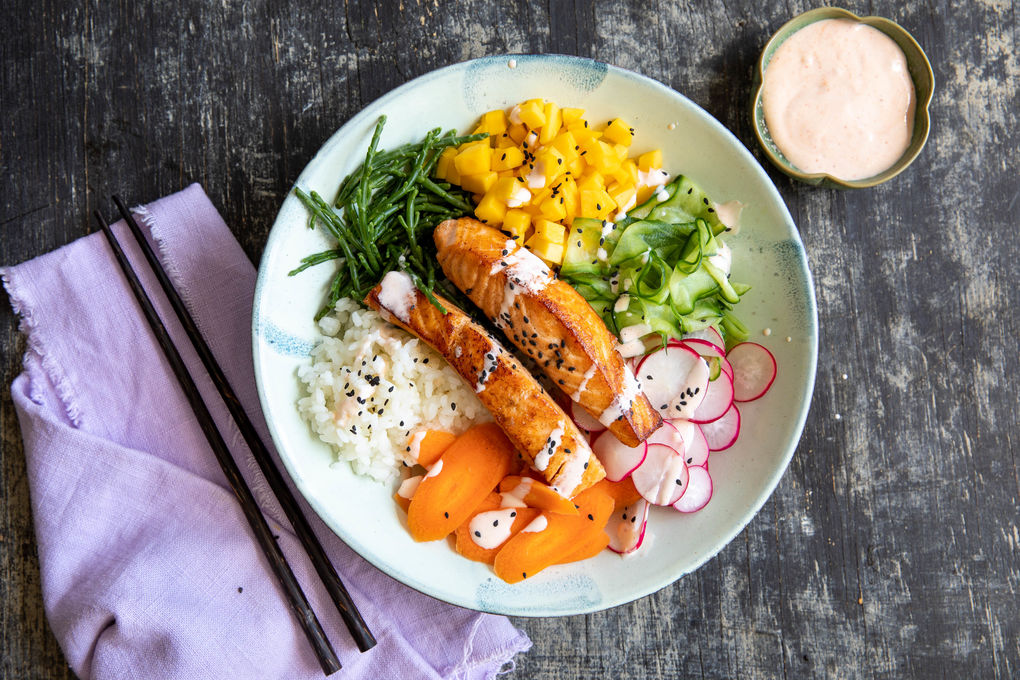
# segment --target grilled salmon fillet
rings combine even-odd
[[[390,271],[366,297],[365,303],[382,314],[384,318],[416,336],[439,352],[467,383],[474,388],[480,400],[524,459],[562,495],[572,497],[605,477],[604,469],[571,419],[529,372],[486,331],[446,299],[436,296],[447,311],[445,315],[428,301],[405,273]]]
[[[519,349],[534,359],[546,375],[575,401],[612,431],[621,442],[634,447],[661,426],[661,416],[652,406],[616,348],[617,340],[587,301],[568,284],[558,279],[539,258],[498,231],[471,218],[440,222],[434,233],[438,260],[447,278],[459,288],[490,318]]]

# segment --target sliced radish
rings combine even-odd
[[[611,550],[621,554],[631,553],[638,549],[643,541],[647,524],[649,504],[643,497],[630,505],[614,511],[604,529],[610,538],[608,546]]]
[[[723,416],[727,411],[733,402],[734,389],[732,380],[725,373],[720,373],[717,379],[708,383],[704,397],[689,419],[697,423],[709,423]],[[698,396],[689,392],[687,394],[691,397]]]
[[[587,432],[592,433],[600,432],[606,429],[599,421],[576,402],[571,402],[570,411],[575,424],[581,429]]]
[[[708,393],[710,369],[706,361],[700,357],[688,375],[686,381],[680,385],[675,396],[667,406],[667,410],[662,410],[660,405],[653,402],[653,407],[658,407],[663,417],[671,419],[678,418],[690,419],[697,410]]]
[[[637,376],[641,383],[642,389],[654,408],[666,415],[675,397],[682,392],[693,380],[697,385],[702,381],[701,374],[703,367],[707,383],[707,365],[696,352],[688,347],[678,345],[661,349],[647,356],[638,366]]]
[[[688,466],[704,465],[709,457],[709,450],[708,443],[699,425],[687,420],[670,421],[684,439],[686,445],[684,450],[680,452]]]
[[[636,489],[647,502],[657,505],[672,505],[684,494],[688,481],[687,466],[682,456],[671,447],[661,444],[652,444],[647,446],[647,453],[645,459],[631,474]]]
[[[706,506],[713,494],[713,483],[706,466],[691,466],[688,470],[689,480],[687,489],[683,496],[672,504],[674,508],[683,513],[690,513],[701,509]]]
[[[647,445],[642,441],[637,447],[629,447],[621,442],[610,432],[605,432],[596,438],[592,445],[592,451],[604,466],[607,479],[614,482],[622,480],[642,464],[646,457]]]
[[[686,447],[685,440],[678,428],[671,421],[664,420],[659,429],[646,439],[646,444],[664,444],[671,447],[679,453],[683,454]]]
[[[682,339],[684,340],[691,339],[701,339],[712,343],[721,348],[725,347],[725,343],[720,333],[714,328],[714,327],[710,326],[704,329],[685,334]]]
[[[724,358],[726,354],[725,350],[721,347],[707,340],[694,338],[681,341],[681,343],[689,347],[695,351],[700,355],[707,358],[711,357]]]
[[[732,446],[737,440],[740,429],[740,414],[735,402],[720,419],[701,425],[701,429],[703,433],[710,451],[722,451]]]
[[[732,348],[727,357],[733,368],[734,374],[734,401],[743,402],[756,400],[765,394],[775,379],[777,372],[776,360],[770,351],[760,344],[749,342],[743,342]]]
[[[732,382],[734,375],[734,373],[732,365],[727,358],[724,357],[720,359],[720,364],[721,372],[729,376]]]

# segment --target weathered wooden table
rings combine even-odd
[[[536,640],[512,678],[1019,677],[1020,668],[1020,523],[1017,396],[1020,324],[1020,179],[1018,15],[1015,3],[853,3],[848,9],[887,16],[907,27],[927,50],[936,74],[932,136],[922,156],[902,177],[872,190],[840,192],[810,188],[769,169],[799,226],[814,270],[822,330],[817,384],[803,441],[778,490],[742,535],[699,571],[631,605],[584,617],[515,621]],[[113,192],[142,203],[200,181],[252,259],[257,260],[278,206],[295,177],[324,139],[369,101],[411,78],[455,61],[504,52],[561,52],[597,58],[662,80],[709,110],[758,155],[747,114],[752,66],[769,34],[808,3],[765,8],[745,0],[701,6],[667,2],[345,2],[298,9],[290,3],[42,3],[12,0],[2,16],[0,262],[14,264],[93,231],[89,214]],[[0,470],[0,675],[6,679],[71,675],[44,620],[21,441],[7,386],[18,372],[23,341],[8,305],[2,303],[3,383]]]

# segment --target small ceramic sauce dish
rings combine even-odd
[[[770,161],[785,174],[806,183],[834,188],[866,188],[885,182],[906,169],[924,147],[930,130],[929,107],[934,87],[934,76],[926,55],[909,33],[892,21],[878,17],[859,17],[846,10],[826,7],[800,14],[780,28],[765,46],[756,68],[751,113],[757,138]]]

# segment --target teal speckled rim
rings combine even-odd
[[[930,127],[929,107],[934,91],[934,75],[929,61],[923,50],[909,32],[891,20],[876,16],[860,17],[847,10],[833,7],[822,7],[798,15],[782,26],[771,38],[763,49],[755,70],[751,112],[754,130],[761,147],[773,165],[789,176],[806,183],[829,188],[850,189],[869,188],[890,180],[905,170],[921,152],[928,138]],[[799,171],[779,150],[772,139],[765,123],[762,96],[764,72],[777,48],[794,33],[812,23],[826,19],[847,19],[863,23],[883,32],[896,42],[906,57],[909,71],[915,87],[916,106],[912,139],[905,153],[892,167],[874,176],[859,180],[844,180],[825,173],[807,173]]]

